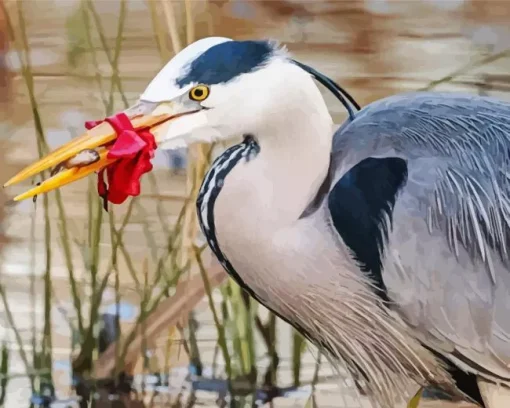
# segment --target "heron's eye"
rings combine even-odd
[[[190,90],[189,95],[190,99],[194,100],[195,101],[199,101],[199,102],[204,100],[209,96],[210,90],[208,86],[204,85],[198,85]]]

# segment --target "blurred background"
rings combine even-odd
[[[196,225],[194,198],[208,164],[225,146],[196,145],[188,151],[157,152],[154,171],[143,178],[142,195],[105,212],[96,191],[95,176],[32,201],[13,204],[9,198],[27,188],[29,183],[0,192],[0,406],[21,408],[33,406],[88,407],[294,406],[299,407],[367,407],[345,375],[336,372],[301,336],[244,294],[212,259]],[[38,157],[83,132],[85,120],[101,119],[132,104],[164,63],[187,44],[204,36],[215,35],[241,39],[273,38],[283,42],[298,60],[323,72],[347,89],[362,106],[393,93],[427,89],[488,94],[508,100],[510,88],[510,3],[503,0],[137,0],[0,0],[0,184]],[[337,124],[346,117],[341,105],[329,95],[324,94]],[[437,407],[454,406],[438,401]]]

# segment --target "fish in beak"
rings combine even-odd
[[[108,121],[104,121],[91,128],[83,135],[58,148],[38,161],[26,167],[4,184],[4,188],[14,185],[39,174],[47,170],[51,170],[51,177],[45,180],[33,188],[15,197],[13,201],[21,201],[56,189],[81,179],[93,173],[98,172],[112,165],[121,158],[111,156],[111,150],[118,137],[118,133]],[[146,110],[151,104],[140,103],[127,111],[125,113],[135,132],[147,130],[154,136],[154,141],[158,144],[168,139],[169,129],[173,121],[186,115],[197,113],[196,109],[188,110],[169,102],[157,104],[156,108],[149,114],[139,113],[140,110]]]

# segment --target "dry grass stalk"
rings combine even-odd
[[[9,43],[8,38],[7,16],[5,15],[5,11],[3,3],[4,0],[0,0],[0,108],[3,114],[7,106],[8,99],[9,95],[9,91],[10,79],[6,61]]]
[[[8,49],[8,36],[7,21],[3,5],[3,0],[0,0],[0,107],[1,113],[0,117],[2,117],[7,108],[8,84],[8,73],[6,65],[2,63],[5,60]],[[0,188],[0,251],[1,249],[1,245],[5,243],[6,239],[2,232],[2,221],[5,216],[5,205],[7,201],[7,197],[4,190]],[[3,143],[0,143],[0,163],[5,163],[6,156],[6,148]]]
[[[182,50],[182,46],[179,35],[178,30],[173,2],[169,0],[161,0],[161,2],[167,25],[168,30],[172,44],[173,48],[174,54],[176,54]]]
[[[206,144],[197,144],[190,147],[188,153],[187,184],[187,192],[189,196],[189,200],[186,206],[183,225],[183,232],[181,246],[181,252],[180,267],[184,266],[189,262],[194,259],[192,246],[198,232],[198,225],[195,210],[195,203],[201,183],[209,164],[207,159],[210,151],[210,146]],[[179,32],[179,28],[178,21],[182,20],[177,17],[174,2],[167,0],[161,0],[168,30],[171,40],[173,48],[173,53],[176,54],[181,51],[183,47]],[[183,0],[186,25],[186,37],[185,46],[195,41],[195,27],[193,19],[193,1],[187,0]]]
[[[2,223],[5,217],[5,206],[7,202],[7,197],[5,193],[4,189],[0,189],[0,251],[2,250],[2,246],[7,243],[7,239],[3,232]],[[0,163],[5,163],[7,155],[5,143],[0,143]]]

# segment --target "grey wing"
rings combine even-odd
[[[351,122],[344,125],[335,135],[332,166],[334,183],[329,198],[329,206],[336,229],[365,267],[378,264],[373,260],[376,248],[380,257],[380,270],[371,274],[382,277],[379,287],[395,305],[396,309],[424,342],[465,368],[483,376],[510,381],[510,262],[508,253],[510,237],[510,104],[486,98],[459,95],[423,93],[391,97],[368,106]],[[361,220],[360,210],[384,232],[374,241],[373,229],[367,228],[364,238],[361,231],[350,232],[345,212],[355,215],[355,219]],[[385,184],[385,190],[376,187],[389,177],[393,181]],[[373,213],[378,205],[382,211]],[[366,247],[375,248],[370,254]],[[344,203],[352,197],[351,205]],[[371,162],[374,168],[366,168]]]

